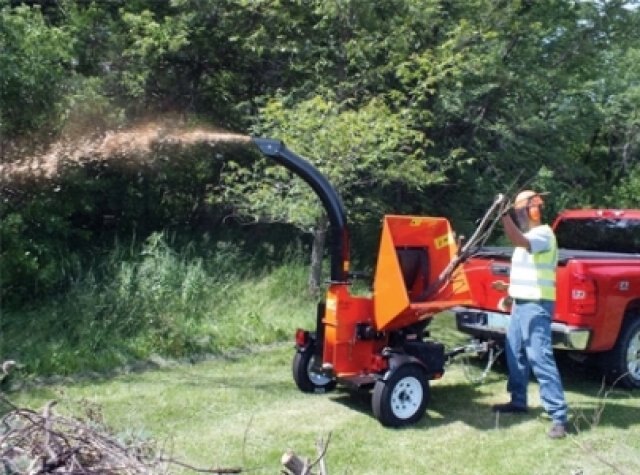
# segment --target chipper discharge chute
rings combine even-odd
[[[330,220],[331,272],[326,298],[318,304],[315,330],[297,330],[296,335],[296,352],[293,362],[293,377],[299,389],[305,392],[327,392],[338,385],[350,389],[372,389],[372,410],[381,423],[388,426],[399,426],[416,422],[424,413],[429,397],[429,381],[442,377],[447,356],[443,344],[428,338],[426,327],[435,314],[457,305],[469,304],[471,296],[465,274],[459,266],[460,254],[448,220],[442,217],[384,216],[372,293],[370,297],[352,295],[350,291],[351,277],[349,270],[349,237],[345,212],[337,192],[317,169],[285,147],[283,143],[276,140],[253,138],[261,152],[294,172],[308,183],[320,198]]]

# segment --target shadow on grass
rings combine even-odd
[[[637,391],[604,385],[599,373],[590,368],[565,358],[558,358],[558,364],[569,401],[569,412],[570,426],[574,432],[587,432],[599,426],[626,429],[635,426],[640,419],[640,402]],[[485,431],[508,428],[535,419],[548,419],[539,401],[530,401],[534,406],[525,414],[496,414],[491,409],[491,404],[484,402],[487,397],[487,392],[482,386],[470,383],[432,384],[430,388],[430,399],[425,416],[417,423],[405,429],[431,429],[460,422],[466,425]],[[334,394],[333,400],[365,415],[373,418],[370,393],[365,391],[351,393],[345,390]],[[499,390],[507,400],[506,384],[507,372],[506,365],[498,364],[489,377],[489,384],[504,383]],[[474,362],[472,370],[480,374],[484,366],[482,362]],[[577,402],[570,401],[576,393],[580,396]],[[533,376],[529,384],[538,385]]]
[[[430,399],[425,416],[415,424],[399,430],[414,429],[432,429],[460,422],[480,430],[491,430],[508,428],[526,421],[539,415],[537,410],[533,410],[526,414],[497,416],[491,410],[491,406],[477,401],[487,395],[482,393],[476,387],[470,384],[455,384],[446,386],[432,386]],[[345,391],[337,393],[332,397],[334,401],[362,414],[374,418],[371,404],[371,395],[364,392],[350,393]]]

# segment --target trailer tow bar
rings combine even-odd
[[[492,340],[482,342],[473,338],[467,345],[457,347],[446,353],[445,356],[447,363],[451,363],[456,356],[461,355],[467,355],[468,353],[483,354],[487,354],[487,362],[485,367],[480,376],[474,375],[470,369],[470,363],[467,357],[463,357],[463,370],[466,377],[474,384],[481,384],[486,378],[495,362],[505,349]]]

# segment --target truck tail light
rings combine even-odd
[[[597,300],[597,294],[596,283],[593,279],[581,274],[574,274],[572,280],[570,306],[572,312],[575,313],[585,315],[593,314],[596,312]]]

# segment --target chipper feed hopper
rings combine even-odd
[[[327,392],[339,385],[350,390],[372,389],[372,405],[374,416],[385,426],[399,426],[414,423],[423,416],[429,397],[429,381],[442,377],[447,356],[443,344],[429,339],[425,330],[433,315],[451,307],[470,303],[470,290],[461,267],[453,266],[458,250],[449,221],[441,217],[384,215],[372,293],[370,297],[352,295],[350,291],[352,276],[349,271],[349,238],[346,215],[338,193],[318,170],[276,140],[253,138],[262,153],[286,167],[306,181],[319,197],[329,217],[331,256],[330,278],[326,298],[317,305],[316,329],[296,331],[296,352],[293,362],[293,377],[299,389],[305,392]]]

